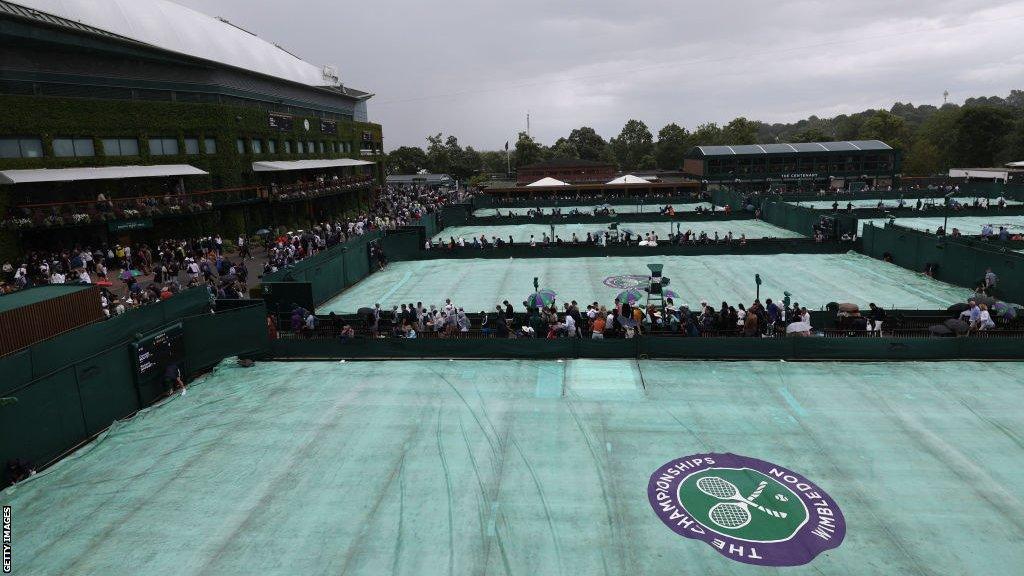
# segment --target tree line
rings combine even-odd
[[[989,167],[1024,159],[1024,90],[1014,90],[1005,98],[996,96],[967,99],[963,105],[949,103],[939,106],[896,103],[888,110],[876,109],[830,118],[810,117],[791,124],[771,124],[739,117],[722,126],[715,123],[703,123],[690,130],[672,122],[659,130],[656,139],[645,123],[634,118],[627,121],[617,136],[606,139],[589,126],[578,127],[548,146],[540,143],[524,132],[520,132],[515,142],[507,144],[508,150],[478,151],[470,146],[461,146],[455,136],[436,134],[428,137],[426,148],[403,146],[387,154],[387,172],[393,174],[408,174],[421,170],[448,174],[461,180],[481,178],[488,174],[505,174],[507,169],[556,158],[570,158],[613,163],[622,171],[662,169],[679,170],[686,153],[694,146],[809,142],[841,140],[881,140],[904,151],[903,173],[907,175],[927,175],[945,173],[950,167]]]

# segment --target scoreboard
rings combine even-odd
[[[181,364],[184,359],[184,335],[182,323],[177,323],[157,332],[150,334],[139,339],[134,343],[136,372],[140,382],[161,376],[166,367],[172,364]]]

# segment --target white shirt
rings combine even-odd
[[[570,315],[566,313],[564,322],[568,332],[570,335],[574,335],[576,332],[576,326],[574,318]]]

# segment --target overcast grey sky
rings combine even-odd
[[[529,111],[532,135],[547,145],[582,124],[592,126],[606,138],[616,135],[628,118],[643,120],[654,132],[673,120],[688,129],[707,121],[723,123],[737,116],[770,122],[790,122],[815,114],[824,117],[871,108],[888,108],[894,101],[941,104],[944,89],[954,103],[976,95],[1007,95],[1012,88],[1024,88],[1024,0],[791,0],[764,1],[610,0],[489,2],[485,0],[378,0],[371,2],[324,0],[174,0],[211,15],[222,16],[316,64],[336,64],[344,84],[377,94],[369,103],[370,119],[383,125],[386,149],[404,145],[425,145],[426,135],[443,131],[478,149],[499,149],[522,129]]]

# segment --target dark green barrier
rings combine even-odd
[[[472,204],[457,204],[445,206],[441,209],[440,216],[440,227],[446,227],[457,226],[465,224],[471,215],[474,208]]]
[[[374,231],[352,239],[345,243],[333,246],[292,266],[264,276],[262,280],[264,284],[296,283],[309,282],[314,306],[321,304],[333,297],[345,288],[364,278],[369,274],[370,268],[368,244],[383,237],[382,231]],[[271,310],[277,305],[277,296],[271,296]]]
[[[509,359],[599,358],[659,358],[773,360],[931,360],[954,359],[1024,359],[1024,347],[1019,339],[971,337],[965,338],[880,338],[864,337],[842,338],[801,337],[779,338],[716,338],[644,337],[625,340],[553,339],[504,339],[490,338],[458,339],[420,338],[411,340],[397,339],[317,340],[292,339],[271,341],[272,356],[276,359],[318,359],[327,360],[373,358],[476,358]]]
[[[186,359],[186,368],[190,375],[198,374],[212,367],[226,357],[239,355],[244,356],[252,356],[267,352],[269,345],[266,323],[267,310],[263,302],[257,302],[248,307],[234,309],[214,315],[213,314],[188,318],[184,324]]]
[[[132,359],[135,350],[132,344],[136,326],[119,323],[127,331],[106,336],[105,350],[92,355],[80,356],[65,365],[49,364],[45,375],[10,388],[5,375],[6,395],[16,398],[17,402],[0,408],[0,463],[18,457],[40,466],[104,429],[117,419],[125,417],[159,398],[163,391],[160,382],[142,389],[137,387],[135,369]],[[261,301],[254,301],[250,307],[233,309],[221,314],[204,314],[183,318],[169,318],[170,323],[182,321],[185,335],[185,356],[183,370],[188,377],[209,368],[227,356],[264,354],[268,349],[265,307]],[[146,328],[150,331],[162,328],[166,323]],[[67,335],[75,338],[83,329]],[[79,350],[86,349],[77,343],[72,343]],[[0,485],[6,484],[6,478],[0,478]],[[103,324],[116,325],[112,320]]]
[[[846,213],[827,214],[822,211],[778,201],[767,201],[761,207],[761,219],[774,225],[808,236],[813,236],[814,227],[820,223],[823,216],[829,216],[837,221],[837,236],[841,236],[846,232],[856,237],[858,225],[857,216]]]
[[[593,245],[555,245],[530,247],[522,244],[486,249],[467,247],[450,249],[440,248],[419,251],[407,259],[478,258],[506,259],[511,258],[566,258],[620,256],[713,255],[741,254],[746,255],[790,253],[797,254],[844,253],[857,248],[857,242],[818,242],[806,239],[748,240],[744,246],[735,241],[731,244],[717,243],[689,245],[660,244],[654,247],[643,247],[635,245],[611,245],[604,247]]]
[[[388,232],[381,241],[382,248],[387,259],[392,261],[409,260],[417,259],[424,250],[423,246],[425,239],[421,233],[422,228],[418,227],[405,228]]]
[[[39,343],[20,353],[0,359],[0,392],[21,386],[60,367],[66,366],[80,359],[113,348],[138,333],[147,332],[182,317],[203,312],[210,307],[209,293],[205,287],[200,287],[184,291],[170,299],[135,309],[105,321],[92,324],[54,338]]]
[[[988,267],[1000,277],[995,295],[1019,303],[1024,297],[1024,255],[999,246],[998,242],[983,242],[979,240],[953,240],[898,226],[877,227],[869,223],[864,226],[862,244],[864,254],[880,259],[887,253],[891,255],[895,264],[919,272],[924,270],[926,263],[938,264],[937,279],[973,289],[983,278]]]

